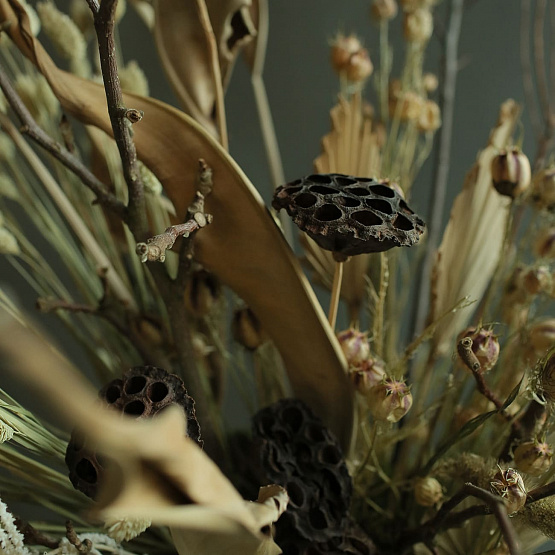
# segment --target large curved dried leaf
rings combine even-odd
[[[133,129],[139,157],[158,177],[175,207],[178,218],[183,218],[193,197],[198,158],[204,158],[213,171],[215,184],[213,193],[207,198],[206,208],[214,217],[214,222],[195,237],[196,257],[200,262],[239,294],[253,310],[276,345],[284,361],[295,394],[310,406],[346,446],[349,440],[352,423],[352,388],[345,375],[346,363],[336,339],[316,298],[289,247],[271,218],[258,193],[235,162],[201,126],[181,112],[163,103],[148,98],[126,95],[124,100],[128,106],[143,110],[146,116]],[[111,130],[103,89],[96,84],[79,78],[60,70],[28,30],[27,16],[15,0],[0,0],[0,19],[10,21],[9,32],[21,51],[33,61],[47,78],[65,110],[81,121],[97,126],[110,134]]]
[[[256,32],[250,16],[251,0],[160,0],[155,3],[155,21],[153,30],[159,55],[169,80],[184,109],[215,136],[218,136],[214,120],[215,113],[216,87],[213,75],[219,75],[224,85],[229,78],[231,69],[241,46],[252,39]],[[219,67],[215,74],[207,33],[200,21],[198,5],[204,3],[207,11],[218,53]]]
[[[496,268],[501,251],[508,214],[509,198],[499,195],[492,186],[491,161],[500,149],[506,147],[509,141],[519,113],[519,107],[514,101],[508,100],[502,106],[498,123],[491,133],[487,147],[479,153],[477,160],[467,175],[462,191],[455,199],[448,224],[438,251],[432,277],[432,308],[429,321],[434,321],[437,317],[457,304],[460,299],[467,297],[471,300],[480,300]],[[450,314],[437,329],[434,338],[434,346],[441,352],[452,349],[451,341],[455,334],[463,330],[472,312],[467,307]]]

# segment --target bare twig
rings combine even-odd
[[[73,526],[72,522],[69,519],[66,523],[66,536],[70,543],[76,548],[79,553],[84,554],[90,553],[92,549],[93,545],[90,539],[86,539],[83,541],[80,540]]]
[[[550,496],[555,495],[555,482],[551,482],[528,492],[526,501],[526,505],[540,500]]]
[[[129,109],[125,107],[119,77],[115,49],[115,13],[117,5],[117,0],[104,0],[99,4],[94,0],[87,0],[94,17],[94,24],[98,40],[101,68],[107,100],[108,110],[114,136],[121,158],[124,177],[127,184],[129,196],[126,221],[135,238],[139,240],[144,239],[148,233],[148,225],[146,215],[144,187],[141,179],[138,165],[136,148],[132,136],[131,122],[128,118]]]
[[[80,178],[84,185],[88,187],[97,197],[97,202],[122,218],[125,210],[123,203],[116,198],[106,187],[85,165],[62,145],[50,137],[38,125],[11,84],[3,67],[0,65],[0,86],[7,100],[23,126],[21,131],[46,150]]]
[[[447,182],[450,165],[450,156],[453,126],[456,84],[458,68],[458,46],[464,10],[464,0],[453,0],[450,4],[450,11],[442,67],[442,85],[440,103],[443,123],[438,132],[438,146],[436,158],[434,182],[431,198],[431,206],[428,224],[429,231],[426,252],[419,278],[419,283],[416,307],[413,318],[413,333],[423,329],[429,306],[429,282],[436,249],[438,245],[443,215]]]
[[[36,529],[29,523],[18,517],[15,520],[15,524],[18,529],[23,535],[25,544],[32,545],[39,545],[54,549],[58,548],[59,544],[59,540],[53,537],[43,533]]]

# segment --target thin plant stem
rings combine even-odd
[[[378,356],[383,357],[384,347],[384,326],[385,306],[389,281],[389,276],[388,257],[386,252],[380,252],[380,283],[378,296],[378,300],[375,312],[373,326],[373,336],[374,348]]]
[[[380,118],[383,123],[387,123],[389,118],[388,101],[388,84],[391,65],[391,54],[389,44],[389,21],[385,19],[380,22],[379,36],[380,46],[380,63],[379,86]]]
[[[332,329],[335,330],[341,287],[343,274],[343,270],[344,262],[340,261],[336,261],[330,304],[328,320]]]

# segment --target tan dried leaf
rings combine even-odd
[[[207,198],[206,211],[214,216],[213,223],[195,237],[196,257],[201,264],[237,292],[254,312],[274,342],[284,361],[295,395],[307,403],[346,446],[349,440],[352,423],[353,391],[346,377],[346,362],[335,337],[313,292],[287,243],[269,215],[262,199],[248,179],[227,152],[196,122],[181,112],[165,104],[149,98],[124,95],[126,105],[145,111],[145,118],[134,126],[134,137],[139,157],[158,178],[175,207],[178,221],[183,221],[188,207],[194,196],[194,187],[199,158],[204,158],[213,171],[215,183],[213,193]],[[81,121],[111,132],[104,93],[99,85],[79,78],[60,70],[29,31],[27,15],[15,0],[0,0],[0,20],[10,22],[9,33],[20,50],[33,61],[47,78],[65,110]]]
[[[508,144],[519,114],[519,106],[511,99],[502,104],[498,124],[491,132],[488,145],[480,152],[474,165],[468,173],[462,190],[453,203],[450,218],[437,253],[437,257],[432,276],[432,304],[429,319],[433,321],[464,297],[474,300],[480,300],[495,270],[500,256],[508,214],[509,199],[498,194],[492,185],[491,162],[497,151]],[[444,319],[442,325],[437,328],[433,340],[436,349],[441,352],[452,349],[451,342],[454,336],[466,326],[472,311],[466,308],[452,313]]]

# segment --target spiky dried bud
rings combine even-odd
[[[371,7],[371,15],[373,19],[379,22],[386,21],[394,18],[397,14],[398,8],[396,0],[373,0]]]
[[[355,366],[361,363],[370,356],[370,349],[368,341],[367,332],[360,332],[357,328],[352,328],[342,331],[337,334],[337,338],[344,353],[348,363]]]
[[[385,365],[381,359],[373,356],[370,356],[355,366],[350,366],[349,370],[349,374],[356,390],[363,395],[367,395],[372,388],[380,384],[386,376]]]
[[[555,166],[553,165],[542,170],[533,176],[532,180],[530,197],[537,209],[552,211],[555,209]]]
[[[404,36],[407,41],[418,43],[426,43],[431,37],[433,30],[433,17],[431,11],[426,8],[419,8],[412,11],[407,11],[405,14],[403,25]]]
[[[360,83],[369,77],[373,71],[373,65],[369,57],[368,52],[362,45],[359,39],[354,35],[345,36],[339,33],[331,43],[331,63],[333,68],[339,75],[343,76],[349,81],[353,83]]]
[[[414,488],[414,494],[416,503],[421,506],[428,507],[434,506],[442,500],[443,496],[443,489],[439,481],[431,476],[417,479]]]
[[[220,297],[221,291],[220,283],[214,275],[203,269],[193,272],[185,287],[184,295],[185,305],[189,313],[199,318],[205,316],[211,312]]]
[[[433,92],[437,90],[439,84],[438,79],[436,75],[432,73],[425,73],[422,78],[422,82],[425,92],[429,93]]]
[[[500,496],[504,499],[506,505],[507,513],[511,515],[519,511],[525,505],[527,492],[521,475],[515,470],[511,468],[504,470],[500,468],[493,478],[490,484],[492,492]]]
[[[370,389],[367,395],[368,406],[371,413],[375,419],[379,421],[398,422],[410,410],[413,400],[409,388],[404,381],[400,381],[393,378],[387,377],[378,385]]]
[[[555,227],[550,227],[541,231],[535,240],[533,249],[535,254],[538,258],[551,259],[555,258]]]
[[[493,186],[502,195],[517,198],[529,188],[531,181],[531,170],[530,163],[526,155],[517,148],[514,147],[509,149],[503,149],[492,159],[491,168]]]
[[[520,471],[533,476],[540,476],[546,472],[551,467],[553,456],[553,450],[547,443],[536,441],[528,441],[519,445],[514,451],[514,461],[516,466]]]
[[[441,125],[441,114],[439,106],[437,103],[431,100],[426,100],[423,104],[417,123],[418,129],[423,132],[432,132],[437,130]]]
[[[483,328],[470,327],[459,334],[457,342],[460,343],[461,339],[468,338],[472,340],[471,351],[468,355],[476,358],[480,366],[481,371],[489,371],[496,363],[498,359],[500,351],[499,341],[490,328],[490,330]],[[464,357],[465,355],[458,348],[458,354],[465,366],[468,366],[467,362]]]
[[[525,291],[530,295],[536,295],[543,292],[550,292],[552,288],[552,274],[547,266],[541,265],[543,266],[533,267],[525,271],[522,277],[522,284]]]
[[[262,327],[260,322],[250,308],[246,307],[236,311],[233,316],[232,325],[232,334],[235,340],[249,350],[255,350],[267,340],[267,336]]]

